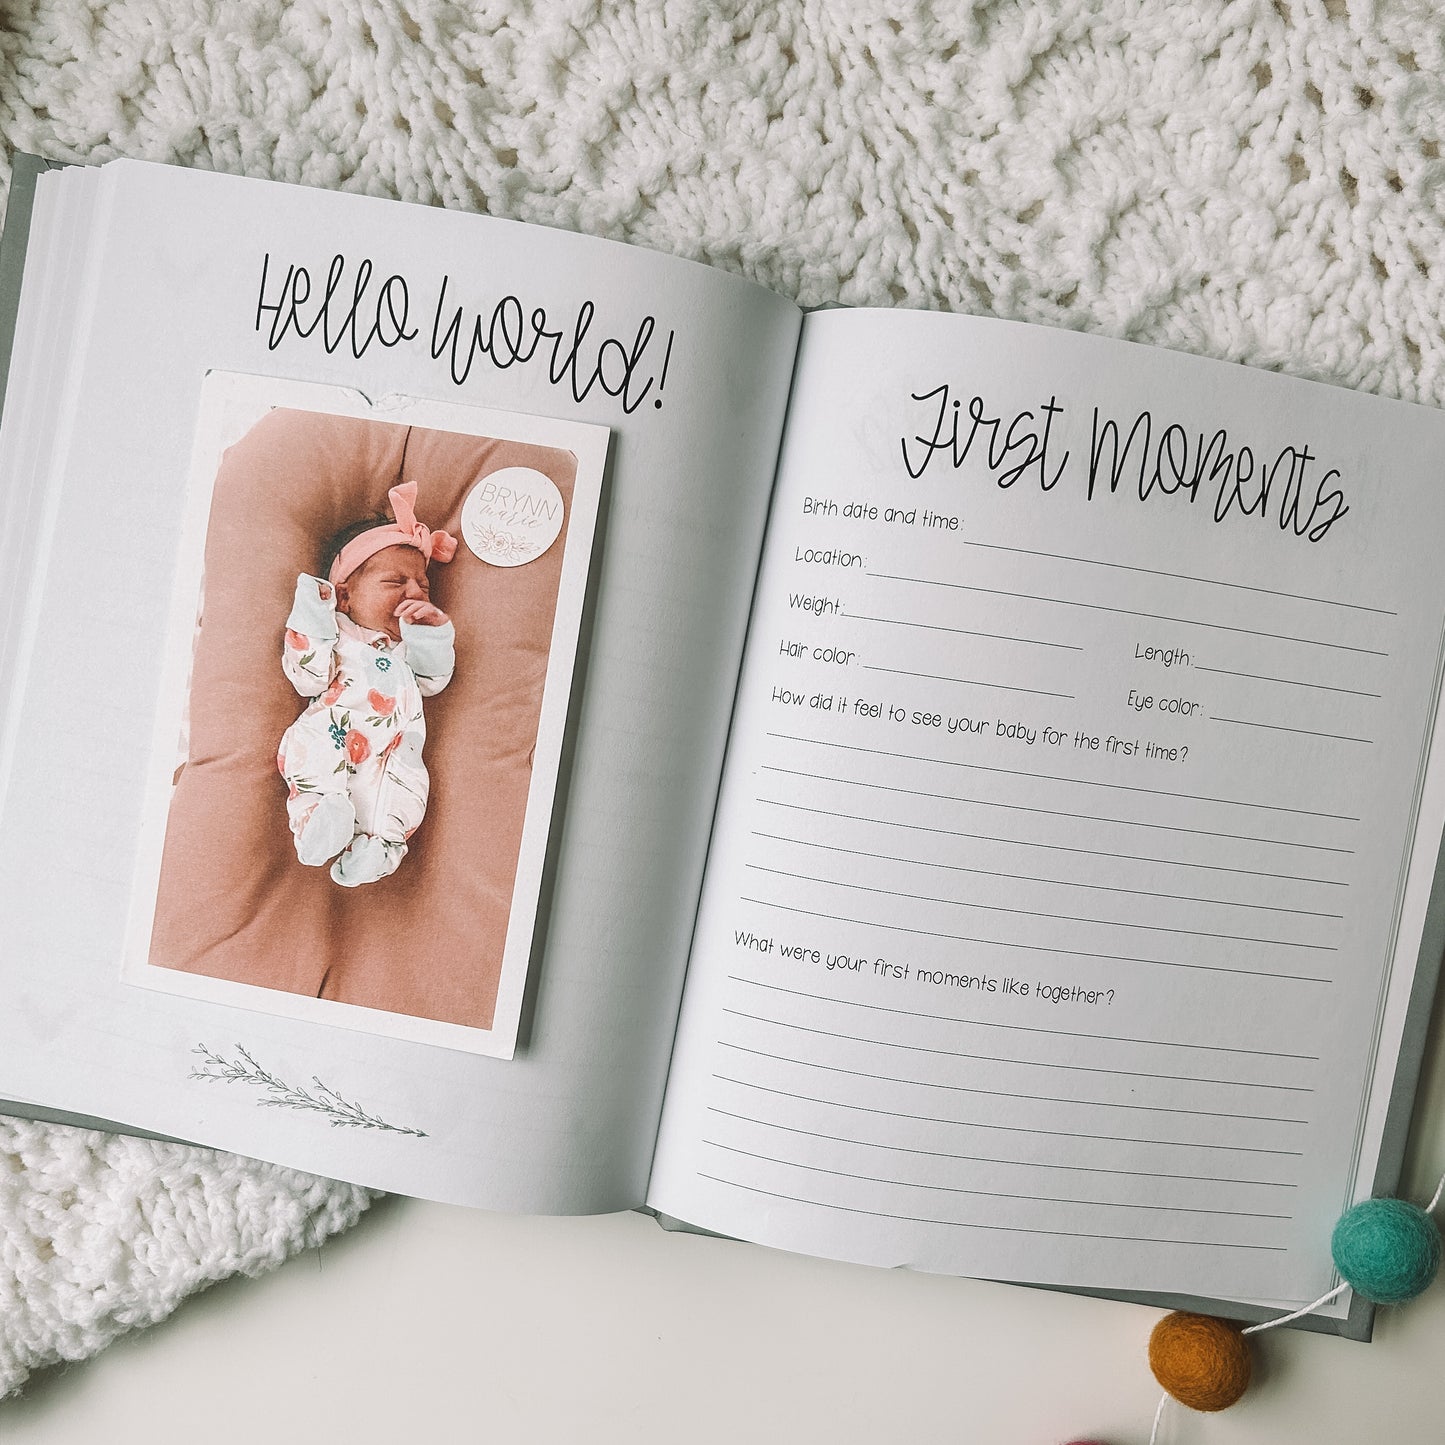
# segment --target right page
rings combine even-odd
[[[1419,909],[1400,927],[1407,868],[1440,843],[1417,820],[1441,671],[1445,492],[1437,478],[1445,424],[1438,412],[1121,342],[976,318],[901,312],[826,312],[807,319],[650,1192],[652,1206],[707,1229],[831,1257],[1043,1283],[1302,1301],[1330,1286],[1329,1229],[1372,1170],[1371,1080],[1391,1077],[1399,998],[1419,946]]]

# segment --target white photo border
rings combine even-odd
[[[123,982],[210,1003],[502,1059],[513,1058],[533,945],[610,435],[608,426],[404,396],[387,396],[374,401],[352,387],[215,370],[207,372],[202,386],[166,634],[163,675],[156,703],[120,974]],[[176,750],[191,681],[195,621],[204,580],[204,551],[214,487],[223,453],[268,412],[281,407],[570,450],[578,460],[529,786],[492,1026],[484,1029],[159,967],[148,962],[173,781]]]

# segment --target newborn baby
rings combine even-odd
[[[310,867],[331,863],[331,879],[347,888],[375,882],[393,873],[407,853],[407,841],[424,818],[430,782],[422,757],[425,729],[422,699],[446,687],[454,668],[454,625],[429,599],[429,563],[451,561],[457,542],[445,532],[433,533],[415,519],[416,482],[408,482],[389,491],[395,522],[379,516],[352,525],[331,539],[328,580],[300,574],[285,631],[282,670],[301,695],[313,700],[281,738],[277,762],[288,789],[287,809],[298,859]]]

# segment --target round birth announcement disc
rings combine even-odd
[[[528,467],[507,467],[486,475],[474,486],[463,504],[461,522],[463,537],[470,550],[483,561],[505,567],[524,565],[543,555],[557,538],[564,518],[564,501],[556,485],[544,473]]]

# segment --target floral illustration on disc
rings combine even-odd
[[[486,526],[468,540],[479,556],[495,558],[508,563],[527,558],[535,548],[534,540],[513,532]]]

